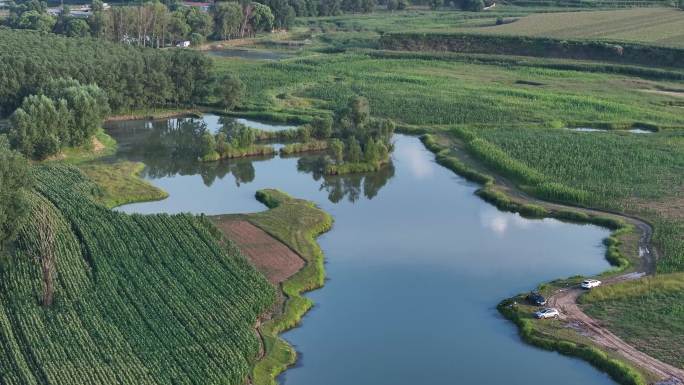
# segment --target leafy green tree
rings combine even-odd
[[[444,0],[429,0],[429,5],[431,9],[435,10],[441,8],[443,5],[444,7]]]
[[[398,9],[398,0],[387,0],[387,2],[386,4],[387,10],[393,11]]]
[[[254,32],[271,31],[275,22],[275,18],[270,8],[264,4],[253,2],[252,5],[253,6],[252,13],[250,20],[250,23]]]
[[[298,129],[298,136],[300,141],[303,142],[309,142],[311,139],[313,130],[311,126],[309,125],[304,125]]]
[[[332,134],[332,120],[329,118],[315,118],[311,124],[313,130],[312,135],[318,139],[324,139],[329,138]]]
[[[287,0],[267,0],[263,3],[270,8],[273,14],[274,18],[274,27],[278,29],[287,29],[291,27],[293,23],[296,16],[295,9],[289,4]]]
[[[207,131],[203,133],[200,143],[200,153],[204,156],[208,155],[216,151],[217,145],[214,135]]]
[[[370,109],[368,100],[362,96],[358,96],[350,99],[349,106],[350,118],[353,124],[355,129],[363,128],[369,120],[370,116]]]
[[[77,146],[86,143],[95,133],[100,128],[105,117],[110,111],[107,97],[105,92],[96,85],[81,85],[79,82],[72,79],[57,79],[49,82],[43,89],[43,93],[57,103],[59,101],[65,101],[70,114],[70,118],[67,127],[68,134],[61,137],[62,145]]]
[[[91,4],[92,15],[87,19],[87,21],[90,27],[91,34],[95,37],[101,38],[106,36],[107,27],[107,23],[104,11],[104,5],[102,1],[98,0],[93,0]]]
[[[35,30],[43,32],[51,32],[56,22],[55,18],[45,13],[40,13],[37,11],[32,10],[22,13],[19,17],[16,23],[16,27],[20,29],[28,29]]]
[[[43,95],[32,95],[24,99],[21,106],[10,117],[9,139],[13,147],[28,157],[35,159],[44,159],[59,152],[62,141],[69,138],[67,127],[69,123],[70,117],[66,102],[62,99],[56,105],[52,100]]]
[[[372,12],[376,5],[376,4],[375,0],[361,0],[361,12],[365,13],[369,13]]]
[[[253,129],[237,122],[233,119],[221,119],[222,126],[219,131],[219,132],[224,134],[227,141],[232,147],[239,148],[243,148],[248,147],[254,144],[256,140],[256,131]]]
[[[238,36],[240,26],[242,19],[242,8],[237,2],[215,2],[211,11],[213,16],[214,24],[214,35],[218,38],[225,40],[233,36]]]
[[[378,161],[379,159],[378,152],[375,140],[371,137],[367,141],[365,145],[364,154],[364,161],[370,163],[374,163]]]
[[[227,109],[233,109],[244,95],[245,89],[244,85],[239,78],[231,74],[228,74],[219,79],[216,83],[215,95],[219,98],[220,104]]]
[[[91,30],[90,32],[90,27],[86,20],[77,18],[70,18],[66,23],[64,34],[69,37],[86,37],[90,36]]]
[[[320,0],[318,8],[318,16],[333,16],[342,14],[341,5],[341,0]]]
[[[191,30],[191,26],[187,23],[186,18],[183,12],[179,10],[172,13],[169,22],[168,27],[168,31],[174,44],[179,41],[183,40],[187,37]]]
[[[353,163],[357,163],[361,161],[363,156],[363,152],[359,142],[354,136],[349,136],[346,147],[347,151],[346,155],[347,161]]]
[[[341,164],[344,160],[344,155],[345,147],[344,143],[339,139],[335,138],[330,140],[328,148],[331,156],[337,164]]]
[[[205,41],[205,36],[202,35],[198,33],[192,32],[194,33],[191,33],[189,38],[192,46],[198,46],[204,43]]]
[[[199,8],[195,7],[185,8],[186,12],[185,16],[187,23],[190,27],[192,33],[196,33],[206,38],[208,36],[211,34],[213,26],[213,21],[209,13],[202,12]]]
[[[462,9],[467,11],[478,12],[483,10],[485,6],[485,5],[483,0],[462,0],[461,7]]]
[[[0,252],[16,235],[18,230],[23,223],[28,214],[29,207],[26,198],[27,191],[31,185],[31,179],[29,171],[29,165],[26,159],[17,152],[11,150],[8,139],[4,135],[0,135]]]
[[[408,0],[397,0],[397,9],[400,10],[404,10],[408,7],[409,3]]]
[[[72,18],[70,14],[72,9],[68,5],[64,5],[56,19],[55,24],[53,27],[52,32],[58,34],[64,34],[66,30],[66,25]]]
[[[218,132],[216,135],[215,139],[216,147],[216,151],[221,155],[225,154],[227,152],[228,148],[227,135],[223,132]]]

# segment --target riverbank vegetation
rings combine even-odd
[[[653,241],[661,257],[656,266],[660,273],[684,271],[681,200],[683,159],[681,99],[683,72],[675,68],[653,68],[646,52],[656,52],[644,45],[639,64],[620,64],[592,61],[506,55],[430,52],[380,51],[380,33],[405,28],[427,35],[435,31],[443,32],[458,23],[477,28],[495,20],[443,18],[437,13],[410,16],[404,14],[305,20],[316,33],[310,54],[273,63],[216,59],[219,71],[244,71],[245,97],[240,108],[245,113],[267,116],[302,116],[309,120],[344,107],[351,96],[361,95],[369,100],[371,116],[392,119],[404,131],[436,134],[432,141],[444,147],[436,154],[436,161],[479,183],[492,184],[500,178],[512,184],[482,189],[479,195],[505,209],[512,209],[533,217],[552,216],[571,221],[588,222],[595,216],[595,223],[615,229],[623,226],[613,216],[588,214],[579,210],[557,210],[525,200],[539,198],[572,205],[596,208],[644,218],[654,226]],[[617,267],[609,274],[636,268],[639,264],[636,229],[626,226],[607,241],[606,257]],[[664,323],[643,330],[642,341],[655,341]],[[608,132],[577,132],[567,127],[600,128]],[[642,298],[637,294],[624,305],[627,310]],[[567,341],[574,332],[564,329],[561,338]],[[648,133],[628,132],[635,128],[646,129]],[[599,356],[581,356],[590,361]],[[626,376],[624,382],[637,381]],[[611,362],[620,357],[609,355]]]
[[[282,312],[275,314],[273,318],[262,325],[260,329],[264,343],[265,355],[255,366],[252,373],[252,380],[255,385],[273,385],[277,376],[288,367],[296,363],[296,353],[292,346],[278,336],[281,333],[296,326],[304,315],[314,304],[309,298],[304,297],[303,293],[320,287],[324,284],[325,274],[323,253],[315,240],[316,237],[330,229],[332,225],[332,217],[318,208],[311,202],[295,199],[277,190],[260,190],[256,197],[271,210],[248,215],[248,220],[284,243],[306,260],[305,267],[282,284],[282,289],[287,298]]]
[[[607,258],[621,270],[636,258],[636,236],[614,218],[572,210],[557,210],[527,200],[529,196],[643,217],[654,225],[654,242],[662,257],[657,264],[659,274],[684,271],[684,218],[681,206],[684,162],[681,48],[582,40],[562,42],[565,36],[524,38],[465,34],[459,28],[499,28],[515,28],[505,22],[536,10],[499,6],[490,13],[408,11],[302,19],[284,42],[266,39],[257,43],[294,51],[299,56],[274,62],[212,58],[191,50],[153,50],[93,39],[0,29],[0,108],[3,117],[22,107],[13,125],[24,128],[34,146],[16,146],[39,160],[63,143],[86,145],[100,114],[72,136],[55,124],[68,117],[68,95],[52,98],[42,89],[54,78],[72,78],[85,88],[94,83],[103,91],[113,112],[203,104],[236,109],[235,113],[303,124],[303,128],[273,135],[234,125],[212,134],[200,121],[180,120],[141,132],[140,160],[155,152],[166,154],[148,164],[150,173],[166,174],[202,168],[206,184],[232,171],[238,184],[255,178],[251,162],[224,166],[196,162],[275,151],[256,142],[278,136],[289,136],[286,153],[321,149],[320,159],[298,161],[298,168],[322,178],[333,202],[359,195],[360,188],[325,178],[325,174],[381,170],[353,180],[371,197],[387,182],[394,121],[403,131],[435,133],[423,139],[439,163],[486,186],[478,194],[499,207],[533,217],[554,216],[568,220],[597,223],[624,232],[607,243]],[[130,181],[140,165],[79,165],[96,185],[74,168],[59,163],[34,166],[37,187],[30,193],[25,161],[0,142],[1,174],[12,183],[0,185],[0,234],[7,239],[16,231],[5,224],[20,225],[19,238],[2,261],[0,335],[6,348],[0,355],[9,382],[28,383],[167,383],[207,380],[241,385],[250,372],[256,384],[272,384],[277,373],[294,362],[294,352],[276,334],[295,325],[312,303],[300,293],[323,284],[322,254],[312,239],[330,226],[331,218],[306,203],[269,190],[258,195],[272,210],[250,216],[251,222],[278,238],[307,259],[308,265],[282,287],[290,299],[284,313],[262,327],[267,356],[255,364],[259,343],[251,330],[257,317],[272,306],[274,290],[228,245],[222,249],[203,220],[187,215],[126,216],[104,208],[132,200],[162,197],[163,192]],[[682,318],[676,301],[681,301],[680,277],[661,275],[663,281],[634,289],[620,288],[586,298],[586,310],[625,338],[666,361],[681,353],[681,338],[672,338],[658,349],[658,336],[672,336],[673,323]],[[244,6],[252,3],[218,3],[223,13],[210,18],[188,9],[166,13],[169,30],[140,31],[140,19],[115,32],[137,35],[137,44],[159,46],[189,38],[197,42],[212,33],[221,38],[244,36]],[[558,338],[549,341],[542,324],[531,324],[528,309],[511,315],[506,306],[501,311],[519,325],[526,341],[588,360],[623,383],[641,384],[644,377],[560,324],[553,331]],[[342,2],[268,2],[276,29],[291,25],[294,15],[335,15]],[[463,42],[492,48],[484,54],[380,50],[461,47]],[[21,208],[2,204],[21,201],[21,192],[27,192],[34,222],[19,222]],[[646,311],[661,312],[661,302],[675,309],[644,329]],[[51,23],[41,11],[23,18],[40,30]],[[66,35],[81,35],[83,27],[65,17],[62,23]],[[344,8],[367,12],[372,2],[344,2]],[[615,132],[572,132],[565,127],[612,128]],[[151,20],[158,6],[150,3],[135,9]],[[562,57],[594,60],[551,59],[541,47],[550,47]],[[648,128],[650,134],[627,133],[625,129]],[[665,68],[650,67],[652,57],[660,58]],[[634,315],[633,308],[644,304],[644,313]],[[512,185],[494,186],[497,179]],[[401,7],[390,0],[387,8]]]
[[[677,273],[673,274],[662,274],[635,281],[630,281],[598,288],[581,297],[582,308],[588,314],[607,323],[612,331],[636,348],[676,367],[684,368],[684,348],[679,341],[684,332],[684,324],[681,322],[684,316],[684,274]],[[658,330],[656,334],[651,330]]]
[[[623,362],[620,357],[592,346],[590,340],[576,333],[561,333],[566,327],[560,325],[558,321],[544,322],[550,324],[540,326],[538,320],[533,319],[532,314],[536,307],[524,305],[526,299],[523,295],[501,302],[498,306],[499,312],[518,326],[520,335],[523,340],[530,344],[543,349],[559,352],[563,354],[576,357],[585,360],[597,368],[607,373],[617,382],[624,385],[644,385],[648,383],[643,374]]]
[[[4,379],[9,382],[26,384],[49,383],[129,384],[190,383],[196,380],[234,384],[243,384],[259,352],[259,342],[253,329],[256,319],[275,301],[274,289],[246,261],[230,242],[221,247],[204,220],[188,215],[127,215],[111,211],[95,202],[100,190],[74,167],[65,165],[40,165],[33,168],[36,186],[30,196],[31,220],[22,226],[14,254],[2,260],[0,291],[4,299],[0,307],[3,347],[0,357]]]
[[[100,188],[100,193],[95,197],[96,201],[109,208],[113,208],[128,203],[159,200],[166,198],[169,195],[164,191],[152,185],[148,182],[140,178],[140,174],[146,166],[142,163],[130,162],[123,161],[115,163],[92,163],[79,165],[79,169],[93,182]]]

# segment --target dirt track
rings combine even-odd
[[[558,308],[561,313],[561,318],[579,332],[588,337],[597,344],[607,350],[617,353],[633,364],[654,373],[662,379],[659,384],[677,385],[684,384],[684,370],[675,367],[660,361],[638,350],[614,334],[583,312],[577,304],[578,297],[582,294],[583,290],[578,287],[557,291],[548,300],[550,306]],[[609,285],[628,280],[639,279],[655,271],[655,265],[658,258],[656,249],[651,246],[652,229],[649,224],[633,217],[624,217],[639,229],[641,234],[638,244],[641,261],[640,272],[625,274],[604,280],[603,285]]]
[[[561,311],[561,317],[567,324],[605,349],[617,353],[636,366],[651,372],[662,379],[656,384],[663,385],[684,385],[684,370],[675,367],[660,361],[638,350],[605,328],[601,324],[584,313],[577,304],[577,300],[583,289],[578,287],[558,291],[548,298],[549,306],[557,308]],[[606,214],[618,216],[632,224],[639,230],[640,236],[638,247],[640,262],[637,272],[623,275],[604,280],[604,286],[631,279],[639,279],[646,275],[654,274],[658,257],[657,249],[651,245],[653,230],[650,224],[638,218],[620,213],[581,207],[572,207],[589,214]],[[497,185],[503,187],[508,195],[528,202],[541,205],[549,209],[564,210],[571,206],[544,201],[533,197],[517,188],[514,183],[499,175],[493,173]],[[482,168],[468,156],[463,150],[457,146],[453,148],[458,152],[460,158],[476,168]]]
[[[597,322],[584,313],[577,304],[577,299],[583,291],[578,287],[558,291],[548,299],[549,305],[560,310],[561,314],[560,318],[568,323],[576,330],[607,350],[615,352],[634,364],[655,374],[665,380],[660,383],[675,384],[684,384],[684,371],[658,360],[639,351],[603,327]],[[608,280],[603,284],[610,284],[629,279],[639,279],[644,274],[629,274]]]

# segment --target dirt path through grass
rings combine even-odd
[[[596,344],[609,351],[615,352],[633,364],[649,371],[659,376],[663,379],[659,384],[684,384],[684,370],[675,367],[660,361],[644,353],[639,351],[605,328],[599,323],[583,312],[577,304],[577,300],[583,291],[579,286],[568,289],[560,290],[552,295],[548,301],[549,305],[560,310],[562,319],[575,330],[591,339]],[[612,284],[631,279],[638,279],[644,276],[644,273],[631,273],[606,280],[603,284]]]

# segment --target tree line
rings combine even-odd
[[[70,6],[64,5],[57,16],[49,14],[46,2],[38,0],[19,0],[9,3],[9,16],[3,21],[6,26],[17,29],[26,29],[65,35],[69,37],[94,37],[141,46],[160,48],[186,41],[194,45],[200,44],[208,39],[221,40],[250,37],[260,32],[267,32],[276,29],[287,29],[292,26],[296,17],[339,15],[344,12],[371,12],[376,5],[375,0],[263,0],[259,2],[246,0],[234,1],[215,1],[206,11],[199,7],[182,5],[179,1],[166,0],[162,3],[158,0],[142,2],[136,6],[120,5],[105,9],[102,0],[93,0],[90,6],[90,13],[85,17],[72,16]],[[387,0],[397,4],[397,9],[405,8],[407,0]]]
[[[105,91],[111,108],[115,112],[148,107],[186,105],[205,102],[214,89],[215,79],[211,60],[204,55],[190,50],[161,50],[145,49],[93,39],[69,38],[49,34],[0,28],[0,83],[0,116],[7,116],[19,107],[25,97],[37,94],[51,79],[69,77],[85,85],[95,84]]]
[[[158,1],[150,1],[134,6],[117,6],[105,9],[103,2],[99,0],[93,0],[90,6],[90,13],[85,17],[71,16],[71,8],[65,4],[57,16],[49,15],[46,3],[38,0],[20,0],[9,4],[9,16],[5,19],[4,24],[14,29],[28,29],[65,35],[71,37],[94,37],[141,46],[158,48],[176,44],[181,41],[190,40],[197,45],[208,38],[220,38],[252,36],[258,32],[272,30],[274,17],[269,7],[263,4],[249,1],[235,2],[216,2],[207,13],[196,7],[185,7],[177,3],[166,4]]]

